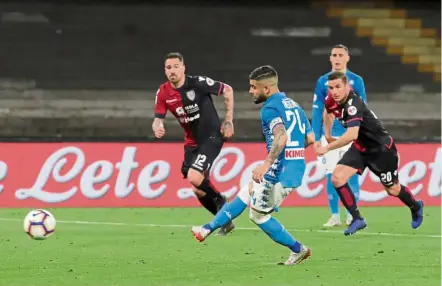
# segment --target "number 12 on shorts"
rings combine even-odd
[[[202,154],[198,154],[196,159],[195,160],[193,164],[193,166],[201,170],[205,169],[204,168],[204,164],[207,158],[206,155]]]

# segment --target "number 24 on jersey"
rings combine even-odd
[[[293,112],[293,110],[287,110],[285,111],[286,117],[286,119],[289,124],[289,126],[287,130],[288,138],[288,142],[287,140],[286,146],[291,147],[298,147],[300,144],[299,140],[304,140],[305,136],[306,128],[305,123],[300,124],[302,123],[299,112],[296,108]],[[298,127],[299,131],[295,129],[296,125]]]

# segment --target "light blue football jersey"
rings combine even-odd
[[[284,124],[288,137],[286,145],[284,149],[264,176],[265,180],[273,184],[280,182],[284,187],[291,188],[295,188],[301,186],[306,166],[305,159],[305,138],[312,130],[310,123],[303,109],[293,100],[285,95],[285,93],[280,92],[271,96],[265,101],[261,110],[261,114],[262,130],[265,137],[267,152],[270,152],[274,137],[272,132],[274,127],[280,123]]]

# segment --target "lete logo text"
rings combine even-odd
[[[181,207],[199,205],[193,194],[187,181],[183,179],[180,170],[183,153],[183,145],[176,143],[146,143],[136,144],[114,143],[81,143],[77,144],[53,143],[0,143],[0,207],[137,207],[160,206]],[[399,173],[401,183],[408,186],[417,197],[424,199],[427,205],[440,205],[441,187],[441,149],[439,144],[398,144],[401,159]],[[216,187],[228,197],[232,197],[251,180],[251,171],[260,164],[265,156],[265,147],[263,143],[232,143],[225,146],[213,165],[211,172],[211,178]],[[308,163],[302,186],[284,202],[284,206],[326,206],[325,175],[317,163],[312,149],[308,148],[305,152]],[[400,205],[399,200],[387,196],[376,176],[367,169],[359,179],[361,186],[360,205]]]

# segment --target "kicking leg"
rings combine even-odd
[[[205,240],[207,236],[208,236],[217,229],[221,227],[230,223],[243,212],[246,208],[250,201],[250,185],[242,188],[235,199],[229,203],[226,203],[221,209],[215,216],[212,221],[202,226],[196,226],[192,227],[192,232],[196,239],[201,242]]]

